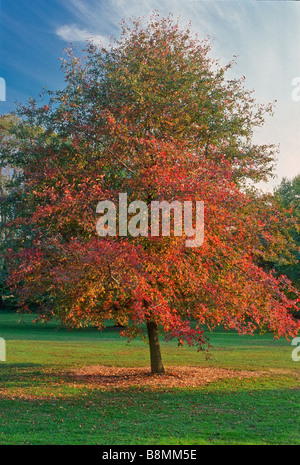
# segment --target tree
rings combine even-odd
[[[7,271],[6,260],[5,262],[4,255],[5,251],[8,244],[7,239],[7,232],[4,226],[7,221],[13,217],[13,211],[12,204],[6,205],[7,185],[13,174],[13,167],[6,164],[5,166],[0,165],[0,197],[1,201],[0,206],[0,308],[5,305],[10,304],[14,304],[14,296],[9,295],[9,290],[6,285]],[[0,133],[2,141],[9,139],[9,128],[16,125],[18,121],[17,118],[11,115],[0,116]]]
[[[226,80],[225,73],[232,63],[223,68],[209,58],[210,45],[207,40],[200,41],[170,17],[161,19],[155,13],[147,24],[135,19],[129,26],[123,21],[121,37],[107,49],[88,44],[81,59],[68,47],[62,66],[66,81],[65,90],[51,93],[46,104],[31,100],[27,106],[19,108],[18,114],[22,119],[11,132],[11,138],[2,145],[2,164],[12,164],[18,168],[18,176],[12,184],[9,202],[13,203],[16,214],[14,221],[6,225],[18,240],[18,246],[7,251],[11,286],[15,288],[23,308],[31,301],[38,302],[44,319],[58,317],[64,324],[79,327],[91,324],[101,329],[108,318],[127,327],[123,334],[131,337],[141,332],[142,325],[146,324],[150,350],[152,373],[164,373],[157,330],[161,327],[167,338],[177,338],[179,344],[197,345],[200,350],[208,347],[203,325],[211,328],[222,324],[227,329],[234,328],[240,333],[252,333],[257,327],[266,327],[278,337],[296,334],[300,325],[290,316],[289,309],[297,307],[297,298],[289,299],[284,291],[292,289],[289,280],[260,269],[256,258],[274,256],[287,246],[285,239],[279,230],[280,219],[272,204],[247,187],[247,182],[266,179],[271,175],[275,151],[273,146],[257,146],[252,143],[253,128],[261,124],[273,108],[257,105],[250,92],[243,88],[242,80]],[[137,200],[151,209],[152,201],[205,202],[205,239],[201,247],[186,247],[187,234],[175,236],[175,221],[168,236],[151,234],[149,222],[144,235],[144,220],[136,208],[129,216],[139,234],[98,237],[96,230],[96,207],[100,201],[109,201],[118,206],[119,193],[126,193],[128,204]],[[116,227],[122,220],[116,208]],[[266,245],[262,248],[261,237]]]
[[[294,259],[289,262],[285,263],[278,262],[273,265],[278,274],[283,274],[287,276],[298,289],[300,289],[300,267],[299,263],[300,257],[300,234],[299,230],[300,226],[300,175],[298,175],[290,180],[286,178],[283,179],[279,186],[275,189],[274,194],[280,205],[285,209],[287,213],[294,221],[290,228],[290,234],[296,245],[292,258]]]

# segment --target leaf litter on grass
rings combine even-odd
[[[143,387],[148,386],[154,388],[167,387],[165,388],[180,387],[186,388],[202,386],[215,381],[226,378],[236,378],[240,379],[249,378],[254,378],[265,374],[264,372],[240,370],[234,370],[208,367],[172,366],[167,367],[166,374],[152,375],[147,368],[139,367],[121,367],[98,365],[93,366],[88,366],[75,369],[62,373],[63,377],[81,384],[90,385],[96,385],[99,387],[107,389],[124,388],[134,386]]]

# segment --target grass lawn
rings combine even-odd
[[[126,339],[120,337],[116,328],[109,327],[101,333],[93,329],[69,332],[53,322],[46,325],[32,323],[35,316],[0,312],[0,336],[6,340],[6,362],[0,362],[0,444],[60,444],[137,445],[268,444],[300,444],[299,425],[299,374],[300,362],[293,361],[291,355],[293,347],[287,340],[274,341],[272,335],[239,336],[233,332],[224,332],[221,328],[210,334],[212,358],[208,360],[193,348],[178,348],[175,341],[167,344],[162,341],[162,353],[165,366],[186,366],[207,367],[258,372],[257,376],[240,379],[236,377],[220,379],[200,386],[150,388],[146,386],[130,386],[108,389],[86,380],[76,381],[62,375],[68,371],[85,366],[102,365],[121,367],[149,367],[149,348],[142,340],[135,340],[128,344]]]

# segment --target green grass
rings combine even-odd
[[[20,316],[12,313],[0,313],[0,336],[6,340],[7,362],[0,362],[0,444],[99,444],[103,445],[136,444],[150,445],[241,444],[299,444],[299,374],[300,362],[294,362],[291,357],[292,349],[291,343],[285,340],[274,341],[272,335],[239,336],[233,332],[225,332],[220,328],[210,335],[212,358],[207,361],[203,355],[192,348],[178,348],[175,342],[161,344],[165,366],[183,365],[250,370],[264,373],[253,378],[243,379],[234,378],[220,380],[197,388],[163,388],[152,390],[146,387],[117,388],[113,390],[106,390],[84,382],[71,382],[62,377],[61,373],[71,368],[98,364],[114,366],[149,366],[148,347],[142,340],[135,340],[129,344],[112,326],[101,333],[93,329],[69,332],[53,322],[46,325],[32,323],[33,315],[25,315],[20,322]]]

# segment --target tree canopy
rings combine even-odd
[[[244,333],[251,333],[257,328],[269,329],[277,336],[295,335],[300,327],[290,313],[298,305],[297,293],[287,278],[262,269],[258,264],[259,258],[272,259],[289,246],[282,226],[284,219],[276,209],[271,196],[262,196],[247,187],[247,182],[265,180],[271,175],[276,158],[273,145],[258,146],[252,142],[253,131],[273,109],[258,105],[250,92],[243,87],[243,80],[226,80],[226,72],[232,63],[224,67],[211,60],[209,40],[201,41],[171,17],[161,18],[155,14],[146,24],[140,19],[122,23],[121,37],[107,48],[99,48],[89,42],[81,58],[69,47],[61,64],[67,85],[62,91],[50,92],[47,102],[31,100],[27,106],[18,108],[19,123],[10,126],[10,137],[2,138],[1,164],[16,167],[5,201],[7,205],[14,205],[14,219],[7,224],[11,239],[7,252],[10,285],[14,287],[24,309],[29,302],[38,302],[43,318],[59,317],[64,324],[78,327],[90,324],[101,328],[109,318],[126,327],[124,334],[134,336],[146,324],[150,343],[152,372],[163,372],[157,330],[160,325],[167,337],[205,348],[204,325],[212,328],[218,325]],[[118,204],[119,193],[127,193],[128,202],[138,200],[150,205],[152,201],[203,201],[205,206],[205,238],[201,247],[186,248],[184,236],[98,236],[96,230],[98,201],[109,200]]]

